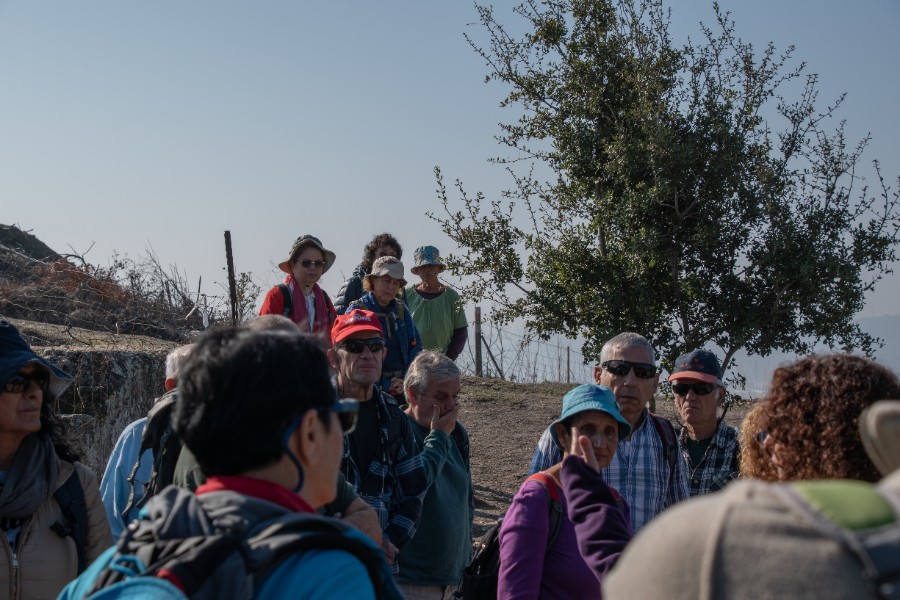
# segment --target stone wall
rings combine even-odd
[[[73,384],[59,400],[57,409],[69,426],[69,437],[85,464],[94,470],[101,477],[108,457],[119,435],[128,424],[146,415],[156,397],[164,394],[165,364],[166,351],[97,350],[36,348],[39,353],[75,377]]]
[[[143,336],[113,334],[26,320],[7,319],[16,326],[35,352],[46,358],[73,376],[74,382],[57,401],[56,409],[68,427],[70,441],[84,462],[101,478],[109,455],[122,430],[130,423],[146,415],[156,397],[164,393],[164,366],[166,354],[175,347],[176,343]]]

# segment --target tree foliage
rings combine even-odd
[[[871,190],[858,172],[869,138],[850,144],[835,114],[843,98],[820,108],[816,78],[802,63],[792,68],[793,46],[780,54],[771,43],[759,52],[736,36],[734,21],[715,4],[716,25],[700,27],[700,40],[676,47],[669,34],[669,16],[659,0],[528,0],[513,10],[521,21],[506,26],[491,6],[476,6],[487,44],[466,38],[488,65],[487,81],[498,82],[510,90],[501,105],[519,114],[516,121],[502,124],[498,139],[511,155],[493,160],[508,170],[515,184],[497,200],[469,196],[458,181],[461,208],[449,200],[440,169],[435,169],[445,214],[432,216],[463,251],[448,258],[452,267],[472,282],[465,291],[478,300],[493,300],[500,323],[523,318],[528,330],[541,337],[584,335],[586,355],[597,355],[604,340],[621,331],[634,330],[649,335],[668,365],[682,350],[715,344],[722,349],[726,368],[739,348],[763,356],[775,350],[806,354],[818,343],[870,353],[878,343],[852,320],[872,287],[889,269],[898,240],[898,193],[886,186],[874,161]]]

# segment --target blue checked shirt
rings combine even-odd
[[[427,487],[426,471],[408,419],[393,399],[376,389],[372,402],[376,402],[381,428],[379,435],[382,447],[381,453],[371,458],[369,469],[365,474],[361,474],[351,454],[349,437],[345,435],[342,469],[348,482],[352,485],[361,498],[376,511],[383,533],[397,549],[402,549],[412,537],[418,524]]]
[[[696,467],[692,467],[689,452],[687,446],[688,435],[686,429],[682,429],[679,436],[679,445],[688,474],[690,495],[694,496],[719,491],[732,480],[738,477],[737,456],[739,452],[736,429],[721,420],[716,431],[701,461]]]
[[[674,470],[670,469],[669,464],[664,455],[664,442],[653,425],[648,422],[649,412],[646,408],[629,439],[619,441],[616,452],[609,466],[602,470],[604,480],[621,494],[631,508],[631,525],[635,534],[647,523],[665,509],[689,497],[689,491],[685,463],[681,460],[674,460]],[[548,428],[541,437],[532,459],[529,474],[544,470],[562,461],[562,453],[553,442]]]

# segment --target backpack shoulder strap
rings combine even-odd
[[[553,546],[561,528],[562,518],[562,506],[560,498],[560,492],[555,480],[544,472],[538,472],[527,478],[526,481],[536,481],[543,486],[548,496],[550,508],[549,511],[549,532],[547,546],[548,549]]]
[[[283,316],[290,318],[293,310],[293,304],[291,295],[289,287],[286,284],[282,283],[277,286],[283,298]]]
[[[333,325],[336,319],[337,314],[332,301],[326,291],[320,287],[323,294],[325,300],[326,310],[328,314],[329,320],[329,325]]]
[[[462,431],[461,427],[456,426],[451,433],[451,437],[455,443],[463,460],[467,467],[469,466],[470,452],[470,446],[468,438]]]
[[[161,480],[159,474],[161,466],[167,465],[174,453],[174,458],[170,464],[172,473],[174,473],[174,468],[181,445],[180,440],[171,427],[171,416],[176,400],[177,390],[172,390],[156,400],[148,414],[142,437],[137,459],[127,480],[130,487],[129,497],[121,514],[126,514],[131,508],[143,506],[155,492],[171,482],[171,473],[165,474]],[[145,485],[144,496],[135,502],[135,479],[141,463],[141,459],[147,450],[151,450],[153,454],[153,464],[149,483]],[[162,485],[158,484],[164,481],[168,476],[168,481]]]
[[[677,437],[673,425],[666,419],[648,411],[648,416],[653,424],[662,442],[663,446],[664,457],[668,462],[670,471],[670,475],[674,472],[675,462],[678,456],[677,447]]]
[[[860,560],[864,574],[872,583],[880,598],[900,598],[900,524],[897,519],[900,506],[896,499],[887,497],[878,487],[866,482],[845,480],[819,480],[780,485],[775,488],[791,507],[805,515],[820,531],[839,542]]]
[[[51,529],[62,537],[72,537],[76,545],[78,560],[78,574],[82,573],[87,567],[87,539],[88,519],[86,503],[83,489],[76,468],[62,485],[54,493],[54,497],[61,509],[63,516],[63,522],[58,522],[52,525]]]

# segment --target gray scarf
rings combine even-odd
[[[28,435],[21,443],[14,457],[5,482],[0,490],[0,517],[25,519],[35,513],[39,506],[53,493],[58,473],[58,460],[50,437],[39,432]]]

